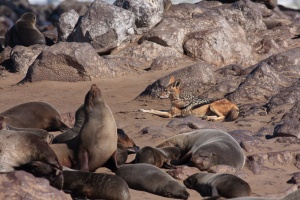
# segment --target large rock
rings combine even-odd
[[[76,43],[72,42],[68,43],[64,42],[59,43],[54,45],[43,51],[29,68],[25,77],[22,82],[29,81],[31,82],[44,80],[61,81],[84,81],[99,77],[111,77],[122,74],[122,69],[115,66],[111,66],[102,58],[94,51],[90,44],[86,43]]]
[[[296,48],[286,52],[274,55],[260,62],[256,65],[249,67],[249,70],[253,70],[248,75],[243,83],[238,87],[236,91],[229,95],[228,96],[229,99],[237,103],[252,103],[260,101],[261,102],[265,102],[269,101],[272,96],[278,93],[285,88],[289,87],[295,83],[300,77],[300,71],[298,66],[300,61],[298,57],[300,54],[300,48]]]
[[[70,40],[77,42],[87,42],[91,44],[95,49],[99,53],[109,52],[113,49],[118,46],[122,43],[129,40],[134,33],[135,25],[135,18],[134,14],[130,11],[121,8],[107,3],[101,0],[95,0],[84,16],[79,20],[78,25],[73,32],[71,36]]]
[[[78,13],[74,10],[73,9],[60,15],[57,26],[58,36],[58,41],[67,41],[69,35],[70,35],[78,21],[79,17]]]
[[[162,20],[164,12],[164,0],[151,0],[153,1],[145,0],[115,0],[114,5],[124,8],[124,9],[132,11],[135,15],[136,19],[135,24],[137,28],[138,32],[145,32],[152,28],[158,23]]]
[[[62,200],[70,200],[73,199],[62,191],[50,186],[48,180],[41,178],[37,178],[30,174],[24,171],[13,171],[15,172],[4,173],[0,174],[0,199],[32,199],[47,200],[51,199]]]
[[[200,91],[200,89],[199,85],[204,86],[202,87],[216,83],[216,79],[215,74],[213,70],[213,66],[210,65],[204,62],[200,62],[198,63],[179,70],[173,72],[166,76],[159,79],[150,85],[148,85],[146,89],[139,95],[139,99],[146,96],[156,98],[166,98],[164,94],[166,90],[166,86],[167,86],[171,76],[173,76],[177,79],[181,78],[181,87],[185,89],[182,90],[182,94],[191,94],[195,96],[197,96],[203,92],[204,91]]]
[[[35,60],[42,51],[48,47],[45,45],[34,45],[27,47],[18,45],[13,48],[11,52],[11,56],[10,56],[14,64],[13,67],[13,71],[23,73],[21,74],[26,74],[27,71],[29,67]]]

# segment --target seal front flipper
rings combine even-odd
[[[117,152],[116,150],[113,154],[107,161],[103,166],[108,168],[109,169],[113,172],[116,172],[118,168],[117,157]]]
[[[171,162],[170,163],[174,165],[182,165],[188,163],[188,162],[190,159],[192,155],[192,152],[188,152],[188,153],[178,160],[171,160]]]
[[[80,147],[79,149],[78,156],[78,169],[82,171],[89,171],[88,160],[88,152],[84,149]]]

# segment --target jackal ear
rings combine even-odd
[[[169,85],[173,84],[175,82],[175,78],[176,77],[172,76],[171,77],[168,84]]]
[[[178,79],[174,82],[173,87],[179,87],[180,83],[181,83],[181,79]]]

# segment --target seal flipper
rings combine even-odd
[[[84,149],[81,148],[83,147],[78,147],[80,148],[78,154],[78,169],[84,171],[89,171],[88,158],[88,152]]]
[[[171,160],[171,162],[170,163],[174,165],[180,165],[188,163],[188,162],[190,159],[192,155],[192,152],[188,152],[187,154],[182,157],[178,160]]]
[[[116,150],[113,154],[107,161],[103,166],[108,168],[109,169],[113,172],[116,172],[118,170],[117,157],[117,152]]]

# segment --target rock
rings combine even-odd
[[[251,0],[254,2],[262,3],[266,5],[269,9],[274,9],[277,5],[277,0]]]
[[[37,178],[30,174],[24,171],[13,171],[15,172],[4,173],[0,174],[0,199],[34,199],[47,200],[51,199],[64,200],[70,200],[73,199],[62,191],[50,186],[48,180],[41,178]]]
[[[51,22],[55,25],[58,23],[59,18],[62,14],[71,10],[75,10],[78,15],[83,16],[87,11],[91,4],[91,2],[87,1],[67,0],[69,1],[62,1],[55,9],[51,14],[49,17]]]
[[[251,131],[243,130],[235,130],[228,133],[241,145],[241,146],[244,150],[248,152],[252,152],[255,147],[259,144],[262,143],[262,140],[258,138],[251,136],[252,135],[253,135]]]
[[[296,172],[295,174],[294,172],[291,178],[288,182],[291,183],[299,185],[300,183],[300,172]]]
[[[296,103],[300,98],[300,80],[296,81],[292,86],[285,88],[284,88],[276,94],[271,97],[270,101],[266,104],[267,112],[271,114],[277,114],[284,113],[291,109]],[[287,74],[290,73],[294,73],[298,71],[299,66],[291,66],[292,70],[285,70],[284,74],[285,73]]]
[[[210,167],[208,171],[207,169],[207,172],[212,173],[219,173],[234,174],[237,172],[237,169],[231,166],[227,165],[217,165]]]
[[[273,136],[276,137],[298,137],[296,138],[300,139],[300,135],[299,131],[300,129],[300,124],[299,120],[290,120],[280,124],[279,124],[275,126]]]
[[[164,0],[155,0],[151,1],[145,0],[115,0],[114,5],[130,11],[134,13],[136,19],[135,22],[135,26],[136,24],[138,34],[145,32],[149,30],[162,20],[164,12]]]
[[[296,59],[294,54],[300,54],[300,48],[296,48],[286,52],[275,55],[268,58],[260,62],[256,65],[250,68],[254,70],[247,76],[245,81],[239,86],[235,92],[231,93],[228,97],[231,101],[238,103],[252,102],[256,102],[258,101],[263,102],[267,101],[274,95],[284,88],[291,86],[300,76],[299,70],[291,70],[292,68],[288,65],[296,65],[299,61]],[[286,69],[287,71],[283,70]]]
[[[61,81],[85,81],[93,79],[91,78],[104,77],[113,77],[122,74],[124,69],[120,68],[116,66],[111,66],[102,58],[96,53],[90,44],[86,43],[79,43],[69,42],[71,43],[60,42],[50,47],[43,51],[29,68],[25,77],[21,82],[25,82],[29,81],[32,82],[44,80]]]
[[[168,56],[160,56],[156,58],[155,58],[151,64],[150,67],[146,69],[147,71],[161,70],[165,71],[170,69],[175,68],[183,64],[187,64],[188,61],[185,59],[180,59],[176,57]],[[192,62],[191,60],[190,62]]]
[[[15,72],[19,72],[25,75],[29,67],[35,60],[41,52],[45,50],[48,47],[45,45],[40,45],[36,44],[38,45],[32,45],[28,47],[23,46],[19,46],[19,45],[14,47],[11,52],[11,59],[13,62],[14,63],[13,68],[12,70]]]
[[[176,179],[183,180],[184,180],[190,176],[196,173],[198,173],[201,171],[198,168],[194,167],[182,166],[178,166],[176,169],[165,171],[174,178]]]
[[[79,20],[78,25],[74,30],[70,36],[70,41],[81,42],[87,42],[91,44],[95,50],[99,53],[105,53],[110,51],[118,46],[122,43],[128,41],[134,33],[135,25],[135,17],[132,12],[113,5],[107,3],[101,0],[95,0],[90,7],[84,16]]]
[[[70,35],[78,21],[79,17],[79,16],[76,11],[72,9],[72,10],[66,12],[61,15],[60,15],[57,26],[58,36],[58,41],[63,41],[63,42],[67,41],[68,36]]]
[[[213,71],[213,66],[204,62],[200,62],[198,63],[179,70],[173,72],[166,76],[159,79],[150,85],[148,85],[146,89],[139,95],[139,98],[142,98],[146,96],[156,98],[161,98],[162,94],[166,91],[166,87],[168,83],[171,76],[173,76],[177,79],[181,79],[182,84],[182,88],[184,88],[183,93],[190,94],[195,96],[199,96],[203,91],[199,91],[200,87],[198,86],[200,85],[203,87],[210,85],[216,82],[216,79],[215,74]]]
[[[155,43],[147,41],[146,41],[140,45],[136,46],[129,47],[113,55],[106,56],[106,58],[111,59],[120,58],[129,58],[137,60],[139,62],[146,62],[150,63],[154,61],[153,60],[162,55],[170,57],[172,57],[172,59],[181,59],[185,56],[178,52],[174,49],[169,47],[165,47]]]

